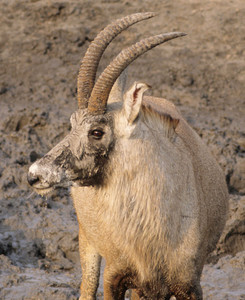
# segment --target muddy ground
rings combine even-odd
[[[245,83],[245,0],[192,0],[188,1],[178,0],[130,0],[65,1],[51,0],[1,0],[0,7],[0,184],[0,299],[78,299],[81,274],[78,253],[78,233],[77,222],[69,192],[62,188],[46,199],[31,192],[26,180],[27,170],[31,163],[44,154],[70,131],[69,117],[76,108],[76,78],[81,58],[96,33],[112,20],[134,12],[155,11],[160,14],[155,18],[136,25],[120,35],[107,50],[100,66],[100,71],[121,48],[133,43],[143,37],[169,31],[185,31],[189,36],[162,45],[139,58],[129,69],[129,81],[142,80],[153,87],[151,94],[172,100],[179,108],[187,120],[203,138],[224,170],[230,194],[230,213],[226,228],[215,251],[210,256],[204,269],[202,280],[204,299],[218,300],[223,299],[245,299],[245,137],[244,133],[245,121],[244,89]],[[102,285],[97,295],[99,299],[103,298]]]

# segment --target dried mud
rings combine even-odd
[[[155,11],[159,13],[155,18],[136,25],[120,35],[107,50],[99,67],[100,72],[112,57],[125,47],[146,36],[171,31],[184,31],[189,35],[160,46],[139,58],[129,69],[129,82],[144,80],[153,87],[151,93],[156,96],[162,96],[174,102],[188,121],[202,137],[225,172],[230,194],[230,212],[226,227],[217,248],[210,256],[204,269],[202,280],[204,299],[216,300],[225,299],[245,299],[245,149],[244,118],[245,112],[244,97],[245,75],[245,2],[241,0],[232,1],[206,0],[177,1],[139,0],[132,1],[102,0],[95,1],[15,0],[2,0],[0,4],[0,103],[1,107],[0,134],[0,299],[78,299],[81,274],[78,253],[78,227],[72,201],[67,190],[62,189],[46,199],[31,192],[26,180],[27,171],[30,164],[45,153],[68,133],[70,127],[69,117],[76,108],[76,78],[81,58],[97,32],[112,20],[131,13],[142,11]],[[99,299],[103,298],[102,284],[97,295]]]

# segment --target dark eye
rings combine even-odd
[[[98,140],[101,139],[104,134],[105,133],[101,130],[95,129],[96,130],[92,130],[91,133],[92,137]]]

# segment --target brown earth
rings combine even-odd
[[[35,0],[0,0],[0,101],[1,107],[0,130],[0,202],[0,299],[78,299],[81,274],[78,253],[78,229],[72,201],[67,190],[61,189],[46,200],[32,193],[26,181],[27,170],[31,163],[44,154],[64,136],[70,128],[69,117],[76,108],[76,78],[81,58],[96,33],[112,20],[134,12],[153,11],[160,13],[157,17],[134,26],[120,35],[107,50],[100,66],[100,71],[121,48],[133,43],[143,37],[169,31],[185,31],[189,36],[162,45],[139,58],[129,69],[129,81],[142,80],[153,87],[151,94],[173,100],[188,121],[204,139],[225,172],[230,194],[230,213],[227,225],[215,252],[211,255],[204,269],[202,280],[204,299],[218,300],[223,299],[245,299],[245,144],[244,123],[245,109],[244,101],[245,71],[245,0],[192,0],[188,1],[166,0],[125,1],[113,0],[81,1]],[[97,297],[102,299],[103,291],[101,286]]]

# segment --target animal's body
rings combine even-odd
[[[206,257],[214,249],[224,226],[227,210],[227,191],[224,177],[217,163],[199,137],[186,122],[173,104],[164,99],[142,96],[148,85],[136,82],[126,93],[122,90],[123,100],[119,87],[115,97],[113,93],[109,96],[113,84],[125,66],[118,58],[117,63],[123,66],[113,79],[109,78],[109,88],[99,84],[91,89],[88,98],[85,91],[90,84],[85,84],[80,87],[79,110],[71,116],[72,129],[70,134],[46,155],[30,167],[29,182],[41,195],[57,186],[72,182],[71,192],[79,223],[79,246],[83,273],[80,299],[95,299],[98,284],[101,257],[105,257],[106,265],[104,275],[104,291],[105,299],[123,299],[126,289],[134,289],[133,299],[169,299],[174,295],[177,300],[192,299],[203,299],[200,284],[200,277]],[[147,14],[138,14],[138,18],[145,19]]]

